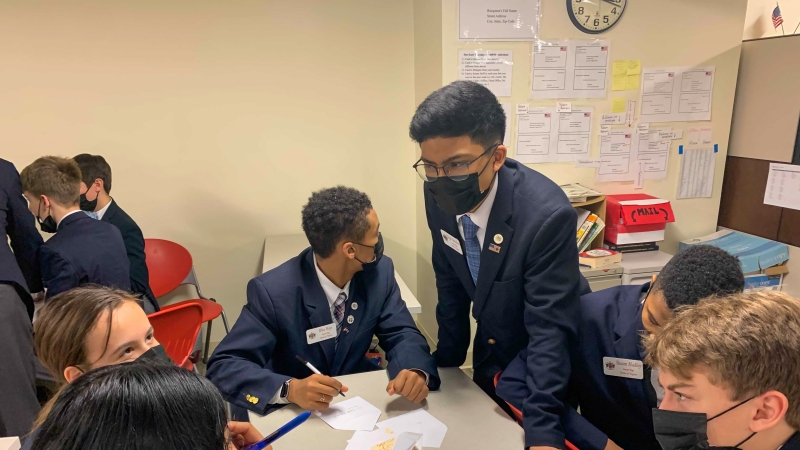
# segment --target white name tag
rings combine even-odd
[[[443,230],[441,230],[444,242],[447,246],[458,252],[459,254],[463,255],[463,250],[462,252],[461,244],[459,240]]]
[[[307,342],[309,345],[312,344],[334,338],[337,336],[336,326],[333,322],[331,324],[316,328],[313,328],[306,331]]]
[[[605,375],[635,379],[643,379],[644,373],[643,362],[638,360],[625,359],[608,357],[603,357],[603,368]]]

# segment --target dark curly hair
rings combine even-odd
[[[367,195],[355,189],[343,186],[338,186],[317,191],[313,193],[302,210],[302,227],[314,253],[323,258],[329,257],[335,250],[336,244],[343,239],[352,240],[357,243],[362,240],[370,227],[367,216],[372,207],[371,201]]]
[[[410,138],[419,143],[432,138],[469,136],[472,142],[488,147],[503,141],[506,127],[506,116],[495,95],[487,88],[477,83],[469,81],[456,81],[430,94],[418,107],[410,125]]]
[[[738,259],[724,250],[710,245],[694,245],[681,251],[670,260],[659,273],[653,289],[662,292],[667,305],[672,310],[680,306],[697,304],[699,300],[714,295],[722,296],[742,292],[744,288],[744,277]]]

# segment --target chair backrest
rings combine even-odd
[[[154,295],[160,297],[172,291],[182,284],[192,271],[193,263],[191,255],[183,246],[171,241],[160,239],[149,239],[145,240],[146,263],[149,273],[149,283]]]
[[[202,325],[202,309],[200,305],[188,302],[183,304],[151,314],[148,318],[154,330],[155,337],[164,348],[167,354],[177,365],[185,367],[188,359],[194,348],[198,334]]]

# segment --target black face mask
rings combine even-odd
[[[95,209],[98,201],[98,197],[91,201],[87,199],[85,194],[81,194],[80,197],[80,206],[79,206],[82,211],[93,212]]]
[[[151,348],[138,357],[136,361],[151,361],[158,362],[173,363],[173,362],[166,353],[162,345],[158,345]]]
[[[494,180],[490,183],[490,187],[482,192],[480,191],[479,178],[481,174],[485,171],[492,159],[491,157],[494,153],[493,151],[489,159],[480,172],[469,174],[466,179],[459,181],[455,181],[446,176],[439,177],[434,181],[428,181],[424,182],[424,187],[430,194],[440,209],[449,215],[459,215],[464,214],[472,210],[484,200],[488,194]]]
[[[757,434],[753,433],[748,437],[734,446],[711,446],[708,441],[707,430],[707,423],[753,399],[753,397],[738,404],[708,419],[705,413],[693,413],[653,409],[653,420],[655,436],[663,450],[704,450],[708,449],[721,450],[734,450]]]
[[[373,246],[367,246],[362,244],[356,243],[355,244],[366,247],[373,248],[374,254],[374,259],[369,262],[364,262],[355,257],[356,260],[362,264],[362,267],[364,271],[373,270],[376,268],[384,253],[384,245],[382,237],[382,234],[379,233],[378,242]]]
[[[41,212],[41,201],[40,199],[39,207],[36,218],[41,228],[42,232],[49,233],[57,233],[57,223],[50,214],[43,220],[39,217]]]

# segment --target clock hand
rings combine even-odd
[[[619,2],[615,0],[600,0],[602,1],[611,4],[615,6],[618,6],[619,4]]]

